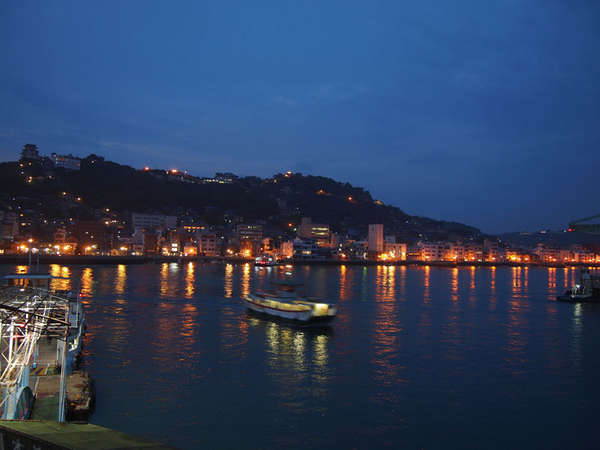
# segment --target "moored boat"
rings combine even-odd
[[[255,266],[264,267],[274,266],[278,265],[278,263],[272,256],[268,255],[263,255],[256,257],[254,262]]]
[[[276,289],[267,291],[258,291],[249,294],[242,300],[248,309],[255,312],[285,319],[301,322],[327,322],[333,319],[337,313],[337,307],[332,304],[322,302],[316,299],[303,297],[298,292],[298,287],[303,284],[286,281],[273,283]]]
[[[591,274],[589,269],[582,269],[581,271],[579,283],[575,284],[572,288],[568,289],[563,295],[557,296],[557,300],[569,302],[600,302],[600,276],[594,275]]]

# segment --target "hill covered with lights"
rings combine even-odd
[[[329,223],[333,231],[358,236],[364,233],[369,223],[383,223],[387,233],[394,234],[408,241],[424,238],[430,240],[476,238],[481,235],[478,229],[462,224],[408,215],[397,207],[385,204],[373,198],[367,190],[324,177],[289,172],[276,174],[272,178],[238,177],[229,173],[217,174],[212,178],[199,178],[177,170],[139,169],[105,160],[95,154],[81,160],[79,171],[53,167],[42,161],[22,161],[0,163],[0,180],[2,209],[13,209],[16,201],[21,208],[40,213],[39,217],[44,220],[63,216],[87,221],[98,216],[98,211],[109,209],[123,213],[142,212],[175,215],[189,222],[202,222],[214,225],[239,222],[262,222],[286,230],[290,223],[298,223],[301,217],[311,217],[314,222]]]

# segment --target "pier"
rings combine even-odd
[[[80,449],[169,448],[160,444],[129,436],[123,433],[86,423],[94,407],[94,384],[87,373],[73,370],[76,365],[81,348],[84,325],[83,309],[77,297],[68,292],[54,292],[49,289],[50,281],[56,277],[39,274],[18,274],[4,276],[9,285],[0,289],[0,449]]]
[[[132,436],[100,426],[87,423],[71,423],[61,424],[54,421],[10,421],[0,420],[0,448],[7,449],[46,449],[57,450],[68,449],[72,450],[87,449],[95,450],[126,449],[141,449],[156,450],[173,448],[158,443]]]

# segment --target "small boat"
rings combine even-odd
[[[257,257],[256,257],[254,262],[255,266],[262,267],[276,266],[278,263],[272,256],[268,255],[262,255]]]
[[[242,300],[249,310],[259,313],[300,322],[327,322],[332,320],[337,313],[337,308],[334,304],[325,303],[313,298],[302,297],[297,291],[302,284],[289,281],[273,282],[275,289],[270,291],[258,291],[249,294]]]
[[[579,283],[574,285],[573,287],[565,291],[564,295],[557,296],[557,300],[569,302],[600,302],[600,276],[592,275],[591,274],[589,269],[582,269],[581,271]]]

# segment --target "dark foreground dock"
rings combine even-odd
[[[94,450],[125,449],[144,449],[155,450],[172,448],[159,443],[130,436],[126,434],[96,425],[71,423],[61,424],[51,421],[10,421],[0,420],[0,448],[9,449],[57,449],[90,449]]]

